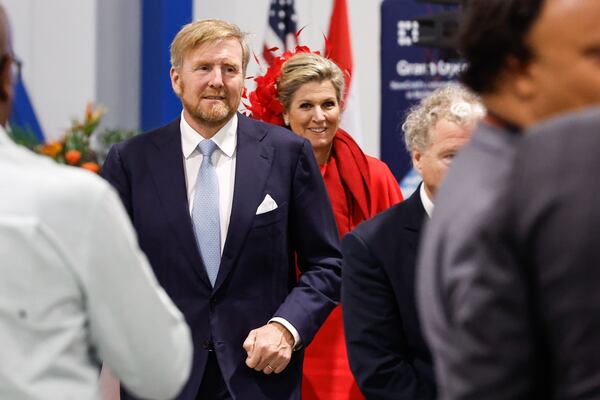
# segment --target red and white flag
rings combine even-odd
[[[330,22],[325,54],[337,64],[345,74],[346,88],[344,99],[345,108],[342,116],[341,127],[353,137],[358,143],[362,145],[362,131],[360,117],[360,109],[358,101],[358,88],[356,84],[356,80],[352,80],[353,62],[350,29],[347,4],[346,0],[333,0],[334,2]]]

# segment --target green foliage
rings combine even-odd
[[[16,143],[26,147],[32,150],[41,144],[41,143],[34,131],[28,126],[24,127],[12,125],[8,131],[9,137]]]
[[[14,141],[34,151],[52,158],[59,163],[82,167],[93,171],[98,172],[111,146],[136,135],[138,132],[130,130],[107,129],[100,133],[96,131],[106,110],[102,106],[94,107],[90,102],[86,107],[83,120],[73,119],[71,125],[67,130],[62,139],[45,143],[40,143],[35,134],[31,129],[18,127],[14,127],[9,134]]]
[[[102,145],[109,147],[115,144],[119,143],[132,137],[138,134],[139,132],[132,130],[108,129],[99,134],[99,140]]]

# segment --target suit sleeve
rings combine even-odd
[[[346,343],[351,370],[363,394],[369,399],[422,399],[433,398],[426,385],[421,384],[418,372],[409,361],[410,357],[403,346],[402,329],[403,324],[392,287],[386,274],[373,254],[357,232],[353,231],[345,236],[342,244],[343,260],[342,308]]]
[[[110,150],[104,163],[101,170],[100,175],[105,179],[116,189],[127,212],[131,220],[133,221],[133,216],[131,204],[131,198],[130,194],[131,190],[128,177],[120,153],[120,149],[119,145],[113,145]]]
[[[297,265],[300,271],[300,276],[296,285],[279,308],[274,316],[286,319],[297,329],[303,345],[308,345],[318,330],[340,299],[341,273],[341,256],[338,232],[330,202],[324,184],[309,143],[305,140],[299,153],[294,170],[290,208],[289,225],[291,245],[297,256]]]

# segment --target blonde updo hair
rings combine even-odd
[[[228,39],[237,39],[242,47],[242,67],[244,75],[249,61],[250,54],[245,34],[236,25],[226,21],[218,19],[204,19],[187,24],[178,32],[173,41],[170,48],[170,58],[171,66],[176,69],[181,68],[185,55],[191,50],[206,43],[212,43]]]
[[[436,90],[408,111],[406,119],[402,127],[406,147],[412,156],[415,149],[424,153],[430,144],[430,132],[440,120],[445,119],[462,127],[467,126],[485,116],[485,110],[478,96],[471,92],[461,85],[453,83]]]
[[[293,96],[298,89],[303,85],[310,82],[317,82],[330,81],[336,93],[336,100],[340,103],[344,93],[344,89],[345,85],[344,76],[340,68],[332,61],[320,55],[312,53],[301,52],[294,55],[287,60],[282,66],[281,71],[281,75],[277,83],[277,88],[278,98],[286,110],[289,110]]]

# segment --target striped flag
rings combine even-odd
[[[344,99],[344,111],[342,116],[341,127],[345,130],[360,144],[362,144],[362,131],[360,117],[360,109],[358,101],[358,89],[352,80],[353,62],[348,11],[346,0],[334,0],[333,10],[330,19],[329,31],[327,39],[325,54],[331,59],[344,71],[346,84],[346,89]]]
[[[263,46],[263,58],[269,66],[272,62],[273,58],[272,52],[277,49],[283,52],[287,50],[292,49],[298,44],[296,35],[297,27],[297,16],[295,11],[294,0],[272,0],[270,6],[267,31],[265,37],[265,42]]]

